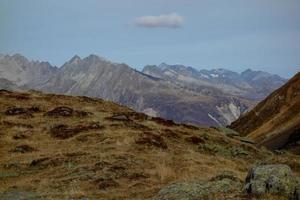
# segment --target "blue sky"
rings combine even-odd
[[[171,64],[185,64],[199,69],[226,68],[239,72],[248,68],[267,71],[289,77],[300,70],[300,0],[164,0],[34,0],[0,0],[0,53],[9,54],[20,53],[31,59],[45,60],[54,65],[59,66],[76,54],[83,57],[93,53],[114,61],[127,63],[132,67],[139,69],[148,64],[157,64],[164,62]]]

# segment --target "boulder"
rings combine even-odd
[[[126,115],[120,114],[122,115],[115,115],[110,118],[111,120],[122,121],[128,121],[129,119]]]
[[[54,109],[50,111],[45,114],[47,116],[57,117],[60,116],[65,117],[69,117],[73,115],[74,110],[72,108],[61,106],[62,107],[57,107]]]
[[[158,194],[152,200],[190,200],[211,199],[215,199],[215,195],[223,195],[221,196],[228,195],[237,194],[241,191],[242,187],[242,182],[234,176],[228,173],[224,175],[219,175],[212,179],[208,181],[197,181],[181,182],[172,184],[160,190]]]
[[[297,179],[293,174],[289,166],[285,165],[277,164],[279,165],[263,165],[257,166],[249,170],[248,174],[246,178],[246,181],[244,189],[247,193],[259,196],[268,193],[274,195],[279,195],[288,197],[290,199],[299,199],[299,183]]]
[[[12,150],[12,152],[17,153],[26,153],[35,151],[36,150],[28,145],[20,145],[16,147],[14,147],[16,148]]]
[[[10,107],[12,108],[8,108],[5,112],[6,115],[16,115],[27,114],[27,113],[26,109],[18,107]]]

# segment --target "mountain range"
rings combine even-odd
[[[285,83],[286,79],[282,78],[277,75],[273,75],[266,72],[247,70],[241,73],[237,73],[226,69],[204,70],[197,70],[191,67],[180,65],[168,65],[164,63],[158,66],[151,65],[147,66],[141,71],[136,70],[123,63],[114,63],[105,59],[95,55],[91,55],[83,59],[76,55],[62,66],[58,68],[51,65],[47,62],[31,61],[19,54],[13,55],[0,55],[0,87],[6,89],[16,89],[27,90],[31,89],[54,93],[78,95],[93,97],[98,97],[116,102],[152,116],[159,116],[179,122],[198,124],[209,126],[221,126],[228,125],[242,114],[255,106],[257,102],[261,100],[270,93]]]

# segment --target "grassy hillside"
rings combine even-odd
[[[0,90],[0,199],[16,199],[20,196],[30,199],[151,199],[163,187],[175,182],[189,180],[208,180],[225,171],[231,171],[239,180],[244,180],[249,168],[255,164],[262,163],[281,163],[288,164],[296,174],[300,176],[300,157],[287,152],[277,155],[263,148],[260,149],[238,137],[227,137],[225,133],[213,128],[203,128],[182,124],[178,124],[159,118],[152,118],[111,102],[91,98],[48,94],[44,94],[32,91],[28,93],[19,93]],[[223,194],[217,194],[216,199],[247,199],[248,197],[241,194],[232,193],[227,196]]]

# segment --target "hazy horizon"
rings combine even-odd
[[[234,0],[227,1],[207,0],[200,1],[194,0],[154,0],[150,2],[143,0],[125,0],[121,2],[116,0],[107,1],[103,0],[74,1],[68,0],[61,1],[31,0],[26,1],[16,0],[1,0],[0,5],[0,24],[2,28],[0,35],[0,53],[7,54],[19,53],[30,59],[36,60],[47,61],[58,67],[75,55],[85,57],[91,54],[96,54],[114,62],[125,63],[132,67],[140,70],[146,65],[159,64],[163,62],[170,64],[180,64],[198,69],[207,69],[224,68],[238,72],[248,69],[265,71],[288,78],[300,70],[300,1],[294,0],[254,0],[249,2]]]

